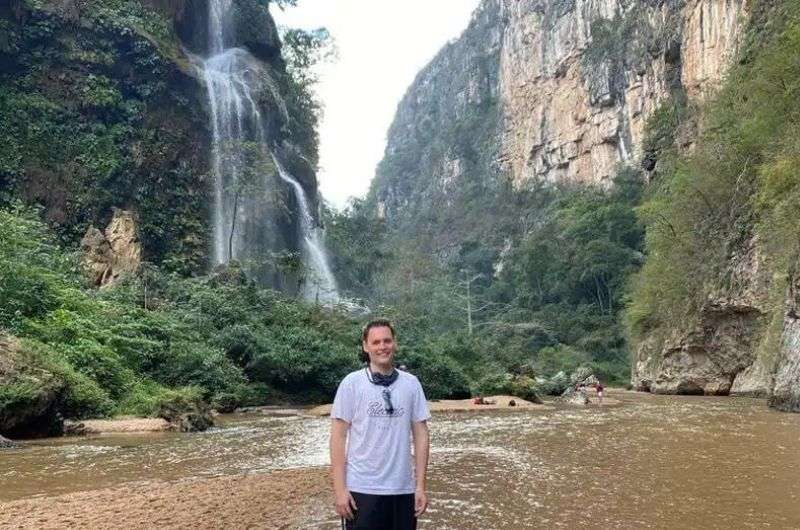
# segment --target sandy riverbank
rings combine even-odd
[[[110,419],[100,419],[76,421],[65,421],[65,430],[68,433],[81,434],[100,434],[123,433],[152,432],[161,432],[174,430],[174,426],[164,419],[160,418],[121,417]]]
[[[480,405],[474,404],[474,398],[459,400],[446,400],[428,401],[430,412],[461,412],[495,410],[550,410],[554,408],[546,404],[538,404],[527,401],[517,397],[504,395],[486,396],[486,400],[494,402],[493,404]],[[332,407],[331,403],[315,407],[307,411],[306,413],[313,416],[329,416]],[[510,400],[514,400],[516,406],[509,406]]]
[[[79,422],[67,422],[67,431],[73,431],[72,434],[89,434],[87,435],[144,432],[161,432],[174,430],[174,426],[164,419],[155,418],[120,417],[112,419],[84,420]],[[429,401],[429,408],[431,412],[464,412],[494,410],[553,410],[552,401],[544,404],[536,404],[517,397],[505,395],[487,396],[486,398],[491,404],[478,405],[474,403],[474,399]],[[317,406],[307,410],[270,407],[249,407],[245,412],[282,416],[307,415],[318,417],[329,416],[332,404],[326,404]],[[603,405],[616,405],[621,404],[617,399],[605,397]],[[596,398],[592,393],[590,405],[597,405]],[[614,389],[615,392],[627,393],[626,389]],[[511,399],[515,402],[515,406],[510,406]]]
[[[111,488],[40,498],[0,503],[0,529],[43,530],[71,528],[116,529],[188,528],[195,529],[298,529],[310,516],[330,513],[334,517],[330,495],[327,467],[276,471],[266,474],[195,479],[172,483],[129,484]]]

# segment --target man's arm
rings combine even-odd
[[[415,476],[416,480],[415,499],[415,516],[418,517],[422,515],[427,508],[428,502],[426,490],[426,476],[429,457],[429,433],[428,426],[426,421],[412,422],[412,431],[414,447],[415,461]]]
[[[332,421],[330,441],[330,448],[331,470],[336,513],[341,516],[349,519],[353,519],[356,506],[355,502],[349,491],[347,490],[345,477],[346,445],[347,436],[350,424],[342,419],[334,418]]]

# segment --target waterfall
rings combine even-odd
[[[281,181],[274,180],[274,169],[295,195],[297,201],[303,266],[306,272],[303,285],[303,294],[306,299],[328,304],[337,302],[339,298],[335,280],[331,272],[322,240],[321,229],[315,225],[303,187],[283,166],[269,145],[259,103],[259,92],[268,89],[275,97],[276,91],[263,64],[245,49],[230,46],[232,26],[231,19],[232,0],[209,0],[209,56],[199,64],[207,87],[211,119],[212,143],[211,168],[214,181],[213,222],[213,264],[223,264],[235,259],[241,261],[265,259],[274,248],[276,236],[275,186]]]
[[[322,232],[320,228],[315,226],[310,211],[305,193],[301,185],[287,172],[279,161],[274,159],[279,172],[279,176],[293,188],[300,210],[301,217],[300,221],[303,240],[303,248],[307,273],[304,283],[304,297],[308,300],[313,300],[327,305],[335,303],[340,299],[335,279],[330,269],[326,251],[322,239]]]

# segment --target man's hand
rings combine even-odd
[[[350,520],[354,519],[355,510],[357,509],[355,501],[349,491],[345,490],[343,492],[335,494],[335,510],[338,515]]]
[[[349,519],[353,519],[356,504],[346,485],[346,470],[345,457],[346,441],[350,424],[344,420],[333,418],[332,423],[330,442],[331,466],[332,481],[334,496],[335,511],[340,516]]]
[[[428,500],[427,495],[425,491],[420,489],[416,489],[414,494],[415,498],[415,517],[419,518],[426,511],[428,504]]]
[[[415,515],[418,519],[426,510],[428,505],[428,498],[426,492],[426,479],[429,451],[429,433],[426,421],[412,422],[412,432],[414,448],[416,489],[415,490]]]

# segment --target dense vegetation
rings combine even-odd
[[[0,328],[21,339],[24,355],[15,370],[23,375],[0,387],[0,413],[39,398],[44,386],[57,387],[62,394],[58,405],[64,417],[101,416],[120,413],[157,414],[164,403],[177,399],[201,399],[224,411],[240,405],[285,402],[315,403],[330,400],[341,377],[358,366],[360,323],[340,311],[306,304],[255,285],[234,265],[202,278],[186,278],[146,265],[140,273],[115,286],[98,290],[85,286],[74,254],[67,253],[54,242],[53,234],[39,221],[37,211],[0,209]],[[434,345],[414,344],[415,337],[408,335],[399,359],[424,381],[431,397],[470,394],[469,381],[460,369]]]
[[[202,111],[202,92],[196,89],[170,20],[164,15],[137,2],[92,0],[69,8],[53,2],[28,0],[0,6],[0,202],[16,198],[45,206],[44,214],[64,242],[76,243],[90,224],[106,225],[113,206],[137,209],[141,222],[140,233],[149,257],[184,273],[202,270],[207,256],[205,227],[208,214],[206,188],[207,157],[201,149],[207,119]]]
[[[55,370],[66,381],[64,408],[65,416],[103,415],[121,412],[153,414],[161,401],[176,392],[196,392],[203,398],[222,407],[282,400],[317,401],[329,398],[340,376],[355,365],[354,338],[359,333],[355,323],[338,315],[280,297],[277,293],[259,288],[233,266],[211,277],[187,279],[149,267],[115,287],[99,290],[85,288],[73,255],[66,254],[52,242],[52,236],[31,211],[2,211],[0,247],[0,327],[25,340],[25,349]],[[17,392],[12,384],[3,387],[3,400]]]
[[[334,267],[344,288],[371,305],[383,306],[420,343],[432,345],[458,363],[476,383],[524,374],[551,377],[560,371],[571,372],[580,366],[589,366],[604,380],[623,384],[627,380],[628,360],[620,319],[627,276],[641,265],[642,230],[633,209],[640,199],[643,177],[634,170],[622,168],[611,191],[593,188],[560,188],[544,185],[519,191],[504,184],[487,194],[485,189],[462,193],[458,199],[471,204],[458,219],[448,218],[450,245],[443,247],[435,229],[439,219],[407,219],[396,229],[361,201],[355,201],[343,212],[328,214],[328,240],[334,253]]]
[[[430,64],[420,72],[401,103],[388,135],[387,147],[366,200],[353,202],[345,212],[332,214],[326,224],[337,276],[351,295],[365,299],[368,305],[394,307],[400,321],[429,340],[463,344],[463,352],[449,350],[453,359],[466,368],[469,377],[493,379],[525,374],[544,379],[588,364],[603,380],[621,384],[629,380],[628,354],[620,319],[627,276],[642,264],[642,230],[634,213],[645,177],[637,169],[620,167],[613,189],[586,189],[529,181],[523,184],[509,182],[500,148],[504,125],[500,86],[501,47],[493,35],[505,23],[497,3],[483,3],[460,38],[444,47]],[[643,52],[634,41],[641,36],[652,54],[668,45],[666,37],[636,8],[621,19],[609,20],[592,28],[596,41],[587,57],[586,71],[599,73],[598,83],[619,82],[625,71],[639,64]],[[544,17],[557,17],[567,6],[543,5]]]
[[[772,319],[779,324],[769,328],[780,332],[787,285],[797,274],[800,199],[797,172],[800,162],[800,96],[800,6],[794,1],[760,1],[751,7],[752,19],[740,61],[732,67],[723,86],[711,101],[699,108],[688,108],[680,97],[668,102],[651,121],[651,137],[657,139],[649,148],[658,161],[647,197],[639,211],[647,229],[646,244],[647,262],[633,283],[630,308],[627,315],[632,337],[637,341],[649,335],[661,338],[673,328],[691,323],[712,293],[737,294],[745,287],[734,271],[733,263],[755,245],[772,277]],[[675,139],[690,122],[690,115],[700,115],[701,132],[691,153],[678,152]]]

